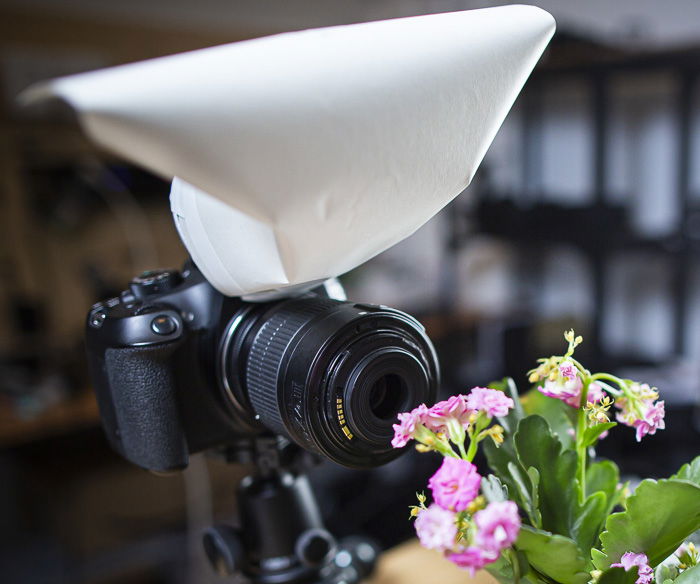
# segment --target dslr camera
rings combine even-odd
[[[94,306],[88,317],[87,344],[104,425],[113,446],[128,459],[143,467],[163,471],[186,467],[189,454],[267,432],[283,435],[306,449],[353,468],[381,464],[399,454],[391,449],[392,424],[398,412],[432,400],[439,380],[435,353],[419,322],[398,310],[343,301],[312,285],[349,271],[410,235],[467,187],[514,100],[555,30],[551,15],[533,6],[510,6],[481,10],[436,14],[277,35],[57,79],[29,87],[20,98],[27,104],[58,97],[73,107],[88,135],[99,145],[172,181],[171,206],[176,227],[194,263],[182,271],[155,271],[136,278],[122,295]],[[287,289],[295,292],[308,284],[312,292],[271,302],[249,303],[247,294]]]
[[[189,453],[233,446],[243,438],[269,433],[280,435],[305,449],[345,466],[359,468],[384,464],[401,453],[390,446],[397,414],[435,398],[439,374],[435,351],[421,324],[409,314],[387,307],[339,300],[338,286],[323,285],[301,295],[268,302],[251,302],[219,293],[190,261],[182,271],[160,269],[136,276],[122,295],[94,305],[88,315],[86,339],[90,366],[105,431],[112,446],[130,462],[152,471],[172,471],[187,467]]]

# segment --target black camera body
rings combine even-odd
[[[232,446],[244,439],[266,433],[280,434],[303,448],[349,467],[368,467],[385,463],[401,453],[390,446],[396,414],[434,399],[440,374],[434,349],[422,326],[413,317],[389,307],[352,303],[331,298],[322,286],[299,297],[259,303],[221,295],[190,262],[182,271],[164,270],[142,273],[120,296],[94,305],[88,315],[86,340],[90,367],[105,432],[112,446],[129,461],[152,471],[171,471],[187,467],[189,453]]]

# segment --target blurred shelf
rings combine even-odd
[[[0,408],[0,448],[19,446],[23,444],[52,436],[67,433],[79,429],[95,427],[99,424],[99,414],[96,400],[93,391],[85,391],[75,398],[57,405],[34,417],[25,419],[18,417],[15,412],[5,407]]]
[[[557,34],[548,48],[547,58],[539,64],[533,76],[535,79],[570,74],[589,74],[589,75],[624,72],[648,72],[673,70],[696,72],[700,61],[700,47],[694,44],[667,49],[657,50],[645,48],[623,48],[599,42],[571,31],[562,31]]]
[[[548,246],[552,244],[566,244],[574,246],[586,253],[608,255],[617,251],[637,251],[664,254],[673,259],[685,252],[696,255],[700,254],[700,234],[695,226],[700,210],[693,206],[688,208],[688,213],[694,221],[688,221],[677,231],[667,236],[649,237],[637,234],[629,223],[629,210],[622,205],[599,203],[576,206],[544,202],[524,203],[508,198],[509,193],[487,193],[478,203],[474,214],[481,233],[498,237],[519,244],[530,246]],[[598,233],[604,233],[606,237],[591,237],[592,228]]]

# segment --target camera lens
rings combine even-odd
[[[438,381],[438,367],[434,350],[421,325],[409,315],[387,307],[356,304],[317,297],[304,297],[259,307],[238,320],[232,340],[223,345],[225,386],[235,388],[233,394],[268,430],[285,435],[301,446],[349,467],[369,467],[385,463],[399,454],[390,444],[398,413],[434,399]]]

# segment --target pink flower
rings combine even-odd
[[[428,508],[421,511],[416,518],[415,523],[415,529],[418,537],[422,545],[429,549],[436,549],[442,551],[450,550],[454,547],[458,533],[455,514],[435,504],[431,504]]]
[[[414,416],[410,413],[399,413],[398,417],[400,424],[393,424],[394,436],[391,442],[392,447],[396,448],[400,448],[404,446],[412,439],[415,428],[416,421]]]
[[[664,418],[665,414],[665,406],[664,401],[655,401],[658,397],[658,391],[646,384],[635,383],[630,386],[628,395],[619,398],[615,401],[615,405],[619,410],[615,417],[619,422],[636,429],[636,438],[638,442],[647,434],[651,435],[655,434],[656,430],[665,428]]]
[[[647,556],[644,554],[638,554],[631,552],[627,552],[622,557],[619,563],[615,563],[611,564],[611,567],[622,567],[626,572],[636,566],[638,570],[638,577],[635,584],[650,584],[653,580],[653,569],[649,566]]]
[[[439,402],[432,406],[425,415],[423,423],[430,429],[436,432],[444,433],[447,432],[446,424],[448,418],[453,418],[458,420],[465,429],[469,426],[469,418],[472,412],[468,409],[466,396],[462,395],[456,396],[451,396],[448,400]]]
[[[466,397],[463,395],[457,395],[455,396],[451,396],[448,400],[439,402],[434,405],[430,408],[430,413],[437,416],[444,417],[454,417],[458,418],[463,415],[468,411],[466,404]]]
[[[653,404],[649,404],[643,413],[643,418],[634,421],[634,426],[636,429],[636,438],[637,442],[641,441],[642,437],[648,434],[653,436],[657,429],[665,429],[665,423],[664,419],[665,411],[665,405],[663,399]]]
[[[503,392],[498,390],[479,387],[475,387],[471,391],[466,400],[466,404],[469,409],[475,411],[482,411],[486,413],[489,418],[496,417],[503,417],[507,415],[509,410],[514,407],[514,403],[512,399],[506,396]]]
[[[493,552],[476,547],[469,547],[458,553],[451,554],[446,557],[460,568],[468,569],[473,578],[476,570],[483,568],[487,564],[495,562],[498,557],[498,553]]]
[[[583,386],[581,379],[577,376],[572,380],[565,380],[559,379],[554,381],[546,380],[543,386],[536,388],[544,395],[564,401],[568,405],[577,408],[580,406],[581,391]]]
[[[601,401],[605,397],[605,393],[599,384],[594,382],[589,384],[587,398],[588,403],[596,403]]]
[[[516,503],[509,501],[491,503],[484,509],[475,513],[473,517],[478,530],[474,542],[480,547],[498,554],[501,550],[511,546],[516,539],[520,530],[521,522]]]
[[[573,363],[569,361],[563,361],[559,366],[559,371],[562,376],[568,380],[572,380],[576,379],[577,375],[577,370]]]
[[[478,473],[475,465],[465,460],[450,457],[446,457],[441,466],[429,480],[428,485],[432,492],[433,497],[436,503],[445,509],[456,511],[464,511],[478,494],[481,482],[481,477]]]
[[[399,423],[392,426],[394,430],[394,436],[391,443],[394,448],[400,448],[406,445],[414,436],[417,424],[424,423],[428,413],[428,407],[422,404],[410,412],[400,413],[398,415]]]
[[[429,415],[429,408],[425,404],[421,404],[415,408],[411,411],[411,415],[415,417],[416,423],[420,423],[425,425]]]

